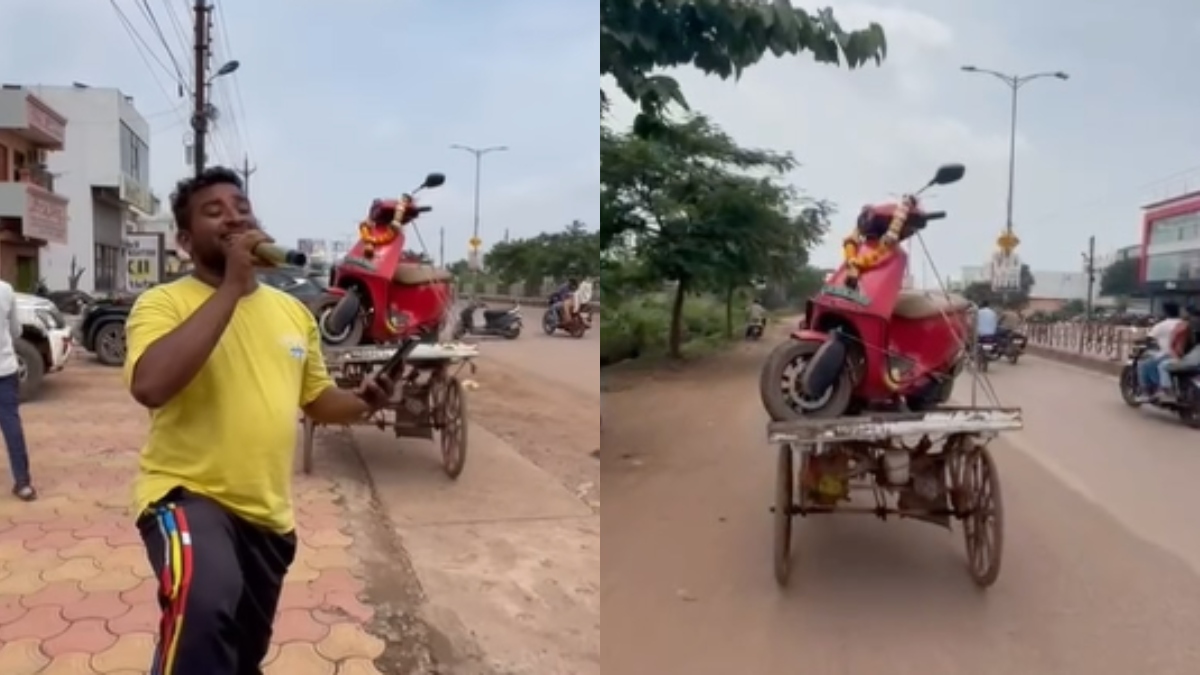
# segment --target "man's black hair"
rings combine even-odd
[[[185,231],[190,229],[190,202],[195,193],[215,185],[226,184],[235,185],[239,190],[244,188],[243,181],[235,171],[226,167],[214,166],[204,170],[200,175],[180,180],[170,198],[172,212],[177,228]]]
[[[1180,306],[1177,302],[1171,301],[1163,302],[1162,308],[1164,315],[1169,318],[1180,318]]]
[[[982,299],[978,304],[979,308],[981,309],[990,307],[990,301],[986,299]]]

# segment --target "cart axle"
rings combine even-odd
[[[795,503],[787,510],[789,515],[796,516],[804,516],[822,514],[834,514],[841,513],[874,515],[882,519],[892,516],[915,518],[926,517],[951,517],[962,520],[974,515],[974,510],[936,509],[903,509],[888,507],[825,506],[804,506]],[[770,506],[769,511],[773,514],[778,512],[777,506]]]

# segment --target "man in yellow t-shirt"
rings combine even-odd
[[[192,179],[181,181],[171,199],[180,247],[195,261],[192,276],[145,291],[135,304],[127,323],[126,382],[134,398],[150,410],[150,436],[142,450],[135,490],[137,524],[160,585],[161,620],[158,647],[150,671],[158,675],[238,675],[258,672],[267,652],[283,580],[297,550],[290,490],[299,409],[318,422],[339,424],[360,419],[387,401],[391,385],[383,378],[370,380],[356,393],[334,387],[323,362],[316,320],[298,300],[256,281],[253,249],[270,239],[259,228],[239,177],[229,169],[215,167]]]

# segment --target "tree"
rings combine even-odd
[[[823,234],[829,205],[803,198],[782,179],[795,164],[791,155],[742,147],[702,115],[692,116],[680,123],[664,122],[660,132],[648,137],[633,133],[617,134],[602,127],[601,152],[601,243],[626,248],[641,263],[640,271],[648,277],[673,283],[668,348],[673,357],[681,356],[683,303],[689,292],[719,291],[725,294],[727,323],[731,325],[733,292],[758,277],[782,277],[805,266],[807,248]]]
[[[812,13],[792,6],[789,0],[766,2],[739,0],[600,0],[601,75],[611,75],[622,93],[642,108],[634,129],[641,131],[655,124],[666,106],[674,103],[687,110],[687,103],[677,82],[669,76],[652,74],[656,70],[688,66],[722,78],[739,77],[745,69],[761,60],[769,52],[776,56],[810,53],[817,62],[855,68],[871,61],[879,64],[886,55],[886,39],[882,28],[873,22],[865,30],[845,31],[828,8]],[[602,110],[607,104],[605,92],[601,89]]]
[[[1058,313],[1065,318],[1071,318],[1083,315],[1087,312],[1087,306],[1084,300],[1078,299],[1070,299],[1060,308]]]
[[[995,304],[997,297],[989,282],[973,282],[964,288],[962,294],[969,301],[977,305],[981,305],[985,303],[991,304]]]
[[[70,263],[68,275],[68,290],[74,291],[78,290],[78,287],[83,276],[86,271],[86,267],[78,265],[76,256],[72,256]]]
[[[1100,281],[1100,296],[1105,297],[1114,297],[1130,296],[1139,292],[1141,287],[1139,259],[1133,258],[1125,258],[1114,262],[1104,269]]]
[[[470,267],[467,260],[458,260],[447,266],[447,271],[457,278],[463,278],[470,273]]]
[[[561,280],[571,276],[578,277],[593,276],[597,274],[600,255],[600,234],[589,230],[584,222],[576,220],[566,226],[562,232],[540,234],[535,237],[498,243],[486,254],[485,265],[489,272],[507,284],[517,283],[538,286],[545,277]]]

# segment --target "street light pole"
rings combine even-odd
[[[476,256],[480,240],[479,236],[480,220],[480,200],[482,160],[484,156],[491,153],[508,151],[508,147],[503,145],[483,147],[476,147],[457,144],[453,144],[449,148],[470,153],[474,156],[475,164],[473,222],[471,245],[472,249],[476,251]],[[473,271],[476,283],[478,282],[479,270],[478,263]]]
[[[1011,95],[1008,181],[1006,207],[1005,233],[1012,235],[1013,226],[1015,175],[1016,137],[1017,125],[1019,92],[1022,87],[1035,80],[1047,78],[1053,78],[1066,81],[1070,76],[1063,71],[1045,72],[1040,72],[1024,75],[1003,73],[998,71],[966,65],[961,67],[963,72],[985,74],[994,77],[1002,82],[1010,89]]]

